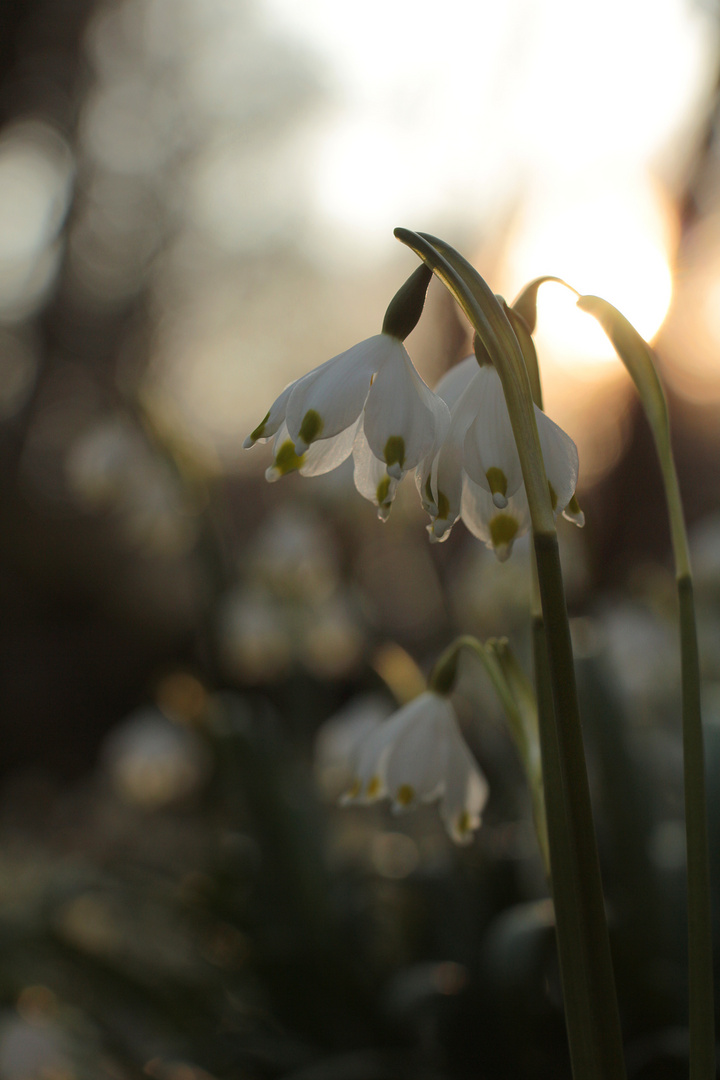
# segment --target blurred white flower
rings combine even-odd
[[[461,734],[453,707],[448,698],[432,691],[426,691],[375,728],[356,745],[352,754],[354,781],[343,803],[369,803],[384,797],[391,798],[394,811],[408,810],[422,802],[439,801],[439,812],[448,833],[456,843],[468,843],[474,830],[480,825],[482,811],[488,796],[488,785]]]
[[[365,643],[363,628],[349,596],[339,593],[308,611],[304,620],[305,624],[299,642],[301,655],[306,668],[318,678],[338,678],[348,674],[360,661]]]
[[[69,1077],[75,1075],[71,1058],[69,1041],[66,1034],[56,1022],[49,1018],[30,1019],[5,1013],[0,1020],[0,1074],[4,1080],[41,1080],[54,1077]]]
[[[103,757],[113,785],[118,793],[128,802],[148,808],[163,806],[188,795],[199,787],[206,778],[211,767],[206,746],[194,731],[168,719],[157,709],[138,709],[109,734],[103,746]]]
[[[293,662],[293,641],[290,627],[283,607],[270,592],[261,587],[250,589],[239,586],[225,594],[220,603],[217,618],[217,633],[223,667],[229,675],[254,683],[267,682],[284,674]]]
[[[375,693],[368,693],[354,698],[345,706],[321,725],[316,734],[314,752],[314,767],[316,780],[323,794],[328,798],[337,799],[353,781],[351,765],[358,745],[392,713],[392,707],[385,696]]]
[[[155,453],[139,429],[126,417],[112,416],[101,420],[78,435],[68,453],[65,463],[67,477],[72,492],[81,503],[93,509],[112,509],[120,515],[127,538],[133,543],[164,554],[185,552],[192,546],[197,533],[197,521],[185,493],[167,461]]]
[[[406,472],[416,467],[436,444],[438,432],[450,422],[447,405],[433,394],[416,371],[402,341],[385,332],[364,341],[323,364],[285,388],[259,426],[245,439],[245,448],[274,435],[274,463],[265,474],[271,482],[294,470],[310,477],[332,471],[354,453],[356,488],[377,506],[381,518],[387,517],[398,483]]]
[[[309,599],[315,602],[325,600],[335,592],[339,578],[338,560],[335,545],[321,517],[311,512],[309,508],[280,504],[264,521],[255,536],[250,550],[243,553],[245,568],[249,557],[250,562],[249,573],[253,579],[263,581],[277,596]]]
[[[424,507],[433,519],[428,531],[433,541],[445,540],[454,524],[460,516],[470,531],[492,549],[501,561],[509,557],[514,541],[530,529],[530,517],[517,450],[499,376],[491,363],[480,365],[474,355],[470,355],[442,378],[434,391],[450,408],[450,423],[444,438],[436,451],[428,455],[415,473]],[[578,457],[574,442],[536,406],[535,415],[554,509],[582,525],[582,514],[573,502],[578,472]]]

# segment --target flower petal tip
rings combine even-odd
[[[493,502],[496,508],[501,509],[505,509],[508,504],[508,500],[503,494],[499,492],[495,492],[492,496]]]
[[[308,449],[308,445],[302,439],[298,439],[294,445],[295,453],[298,457],[302,457],[306,453]]]
[[[242,445],[244,449],[248,449],[255,445],[256,441],[252,436],[253,435],[248,435],[244,440]]]
[[[437,520],[426,526],[430,543],[444,543],[448,538],[451,531],[451,527],[445,521],[439,522]]]
[[[277,467],[273,465],[266,469],[265,474],[265,478],[268,483],[274,483],[281,479],[282,473]]]
[[[502,545],[492,549],[498,561],[502,563],[506,562],[510,557],[512,550],[512,544]]]
[[[401,467],[399,463],[395,462],[387,466],[387,472],[390,477],[398,481],[402,480],[402,471]]]

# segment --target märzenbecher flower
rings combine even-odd
[[[380,517],[387,517],[398,483],[407,471],[414,469],[438,444],[450,421],[447,405],[430,390],[414,367],[402,339],[414,326],[422,308],[429,273],[422,268],[421,276],[416,272],[389,306],[382,332],[331,359],[286,387],[270,408],[265,418],[244,442],[245,448],[274,436],[274,461],[265,474],[271,482],[296,469],[303,475],[318,475],[336,468],[353,452],[355,485],[363,496],[376,504]]]
[[[423,504],[433,520],[428,529],[432,540],[445,540],[454,524],[460,516],[470,531],[492,549],[501,561],[509,557],[514,541],[530,529],[530,517],[517,450],[499,375],[490,362],[479,362],[475,355],[470,355],[443,376],[434,391],[450,407],[450,422],[445,438],[435,454],[427,457],[417,471],[416,476]],[[571,438],[535,406],[535,415],[554,510],[581,525],[584,520],[574,498],[578,472],[577,448]]]
[[[419,804],[439,800],[439,811],[446,830],[456,843],[468,843],[481,821],[481,814],[488,796],[488,785],[460,731],[456,715],[449,698],[429,689],[380,724],[355,748],[351,764],[355,777],[353,785],[343,799],[344,803],[369,803],[388,796],[392,801],[393,809],[398,812],[411,809]]]

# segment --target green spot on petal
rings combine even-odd
[[[495,515],[491,520],[489,524],[490,535],[492,542],[494,548],[500,549],[508,547],[514,540],[518,530],[518,523],[516,519],[508,514],[501,513]]]
[[[384,450],[384,458],[387,465],[390,466],[397,463],[402,469],[405,459],[405,446],[404,439],[400,436],[391,436],[387,441]]]
[[[435,501],[432,491],[431,475],[428,476],[425,486],[425,492],[426,498],[429,503],[434,503]]]
[[[261,422],[250,434],[249,438],[255,441],[263,437],[265,426],[270,416],[269,410]]]
[[[558,501],[557,496],[552,484],[549,480],[548,484],[551,502],[553,512],[557,509],[557,505]]]
[[[274,465],[274,469],[282,476],[298,469],[302,466],[304,459],[304,455],[297,455],[292,441],[289,439],[282,443],[275,457]]]
[[[306,412],[299,431],[299,439],[307,445],[309,445],[319,437],[323,427],[323,422],[321,417],[317,411],[311,409]]]
[[[507,490],[507,479],[503,471],[496,467],[492,467],[486,471],[486,476],[490,489],[492,495],[499,494],[506,498]]]
[[[396,802],[402,807],[408,807],[413,801],[415,797],[415,791],[411,784],[402,784],[398,789],[396,795]]]
[[[385,502],[387,498],[390,486],[390,477],[386,474],[377,486],[376,493],[377,500],[379,505],[382,506]]]
[[[449,516],[450,507],[448,498],[442,491],[438,491],[437,505],[438,509],[437,518],[439,519],[446,520]]]

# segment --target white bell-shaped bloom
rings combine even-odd
[[[265,474],[271,482],[294,470],[309,476],[330,472],[354,452],[354,480],[359,492],[375,504],[382,519],[388,516],[399,480],[440,445],[450,421],[449,408],[427,386],[416,371],[401,340],[382,332],[325,363],[284,389],[260,424],[244,442],[246,447],[275,436],[273,463]]]
[[[433,691],[426,691],[373,730],[355,749],[353,757],[354,783],[342,802],[368,803],[389,796],[395,811],[409,810],[420,803],[439,800],[440,815],[450,836],[458,843],[469,843],[472,833],[479,825],[488,794],[487,782],[462,736],[453,707],[448,698]]]
[[[504,508],[508,498],[516,492],[523,482],[521,468],[509,415],[500,379],[496,369],[488,364],[479,368],[473,380],[474,399],[478,402],[477,411],[466,431],[463,446],[464,467],[467,474],[478,484],[489,492],[498,508]]]
[[[379,333],[320,365],[285,388],[272,405],[266,417],[243,443],[246,448],[258,441],[269,439],[285,423],[297,456],[301,456],[312,442],[334,436],[351,426],[359,417],[365,403],[373,376],[387,357],[403,346],[398,340]]]
[[[434,391],[451,407],[451,417],[447,435],[432,459],[426,458],[417,471],[416,476],[424,506],[432,518],[428,531],[432,541],[445,540],[455,522],[460,516],[470,531],[495,551],[501,562],[509,556],[514,541],[529,530],[530,519],[519,459],[499,376],[491,364],[479,366],[474,356],[469,356],[444,376]],[[572,439],[535,406],[535,415],[554,510],[580,526],[585,522],[574,496],[578,473],[577,449]]]

